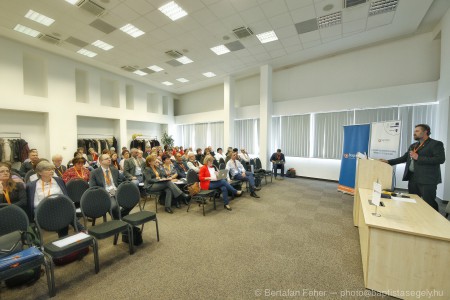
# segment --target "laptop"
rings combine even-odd
[[[227,179],[227,175],[229,170],[227,169],[222,169],[221,171],[220,169],[217,175],[217,180],[226,179]]]

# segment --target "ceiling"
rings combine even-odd
[[[39,48],[106,70],[128,77],[176,94],[181,94],[223,82],[224,77],[229,75],[240,77],[257,74],[261,65],[270,64],[276,69],[297,64],[348,50],[415,33],[433,28],[448,8],[450,1],[434,0],[399,0],[395,10],[369,16],[369,9],[375,0],[346,0],[356,2],[366,2],[344,9],[344,0],[175,0],[189,14],[173,22],[157,9],[171,0],[77,0],[94,2],[105,9],[101,16],[97,16],[76,5],[72,5],[64,0],[15,0],[11,1],[0,1],[0,35]],[[59,44],[51,44],[36,37],[31,37],[13,30],[18,23],[60,40]],[[23,17],[31,9],[56,21],[48,27]],[[340,14],[341,23],[317,29],[317,18],[334,13]],[[121,69],[124,65],[144,70],[150,65],[157,65],[165,70],[141,76]],[[173,59],[164,52],[175,50],[190,58],[194,62],[184,65],[174,66]],[[146,33],[136,38],[131,37],[119,29],[129,22]],[[219,56],[209,49],[230,42],[239,49]],[[262,44],[255,35],[272,30],[276,33],[278,40]],[[254,34],[239,40],[233,33],[233,29],[244,26],[250,28]],[[75,45],[70,37],[77,39],[74,43],[85,42],[84,48],[98,54],[91,58],[76,53],[81,47]],[[112,32],[106,33],[90,25],[95,20],[100,20],[112,26]],[[99,39],[115,47],[106,52],[90,44]],[[214,72],[217,76],[210,79],[204,76],[204,72]],[[190,82],[180,83],[177,78],[186,78]],[[164,81],[173,82],[171,86],[162,85]],[[432,16],[426,17],[431,12]]]

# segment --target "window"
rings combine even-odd
[[[195,124],[177,125],[177,138],[176,143],[186,148],[190,147],[194,150],[197,148],[204,148],[208,146],[219,147],[223,147],[224,133],[223,122],[217,122],[213,123],[203,123]]]
[[[249,119],[245,120],[235,120],[234,127],[234,138],[235,144],[231,146],[237,147],[240,149],[242,148],[246,149],[247,153],[258,155],[259,153],[259,119]]]
[[[274,149],[280,148],[286,156],[303,157],[310,157],[310,124],[311,114],[306,115],[282,116],[272,118],[272,137],[274,144]]]

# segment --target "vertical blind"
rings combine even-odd
[[[247,153],[254,154],[259,154],[259,119],[248,119],[246,120],[235,120],[234,125],[234,145],[230,145],[239,149],[246,148]]]
[[[288,156],[303,157],[309,157],[310,141],[310,114],[305,115],[283,116],[272,118],[272,138],[274,146],[274,150],[279,148],[282,149],[283,153]]]
[[[177,125],[177,138],[176,143],[186,148],[191,147],[195,150],[197,148],[204,148],[208,146],[212,146],[213,148],[222,147],[224,139],[224,129],[223,122],[216,122],[212,123],[205,123],[193,124]]]

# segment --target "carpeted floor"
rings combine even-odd
[[[352,221],[353,197],[337,192],[337,183],[297,178],[271,182],[259,192],[260,199],[253,199],[247,194],[230,202],[234,211],[228,212],[220,204],[215,212],[210,203],[207,207],[206,217],[202,216],[200,207],[192,206],[188,214],[184,205],[181,210],[174,208],[175,213],[171,215],[160,210],[158,214],[161,241],[157,243],[154,223],[147,223],[143,232],[144,244],[137,247],[135,255],[129,256],[127,244],[112,245],[112,239],[99,241],[100,265],[99,275],[94,273],[92,252],[80,261],[61,267],[56,267],[55,271],[57,294],[54,299],[244,299],[291,296],[303,298],[338,299],[360,299],[365,291],[361,261],[358,232]],[[46,281],[45,276],[31,286],[12,289],[0,286],[0,299],[48,299]],[[154,209],[154,203],[148,203],[146,209]],[[372,299],[383,298],[375,295]]]

